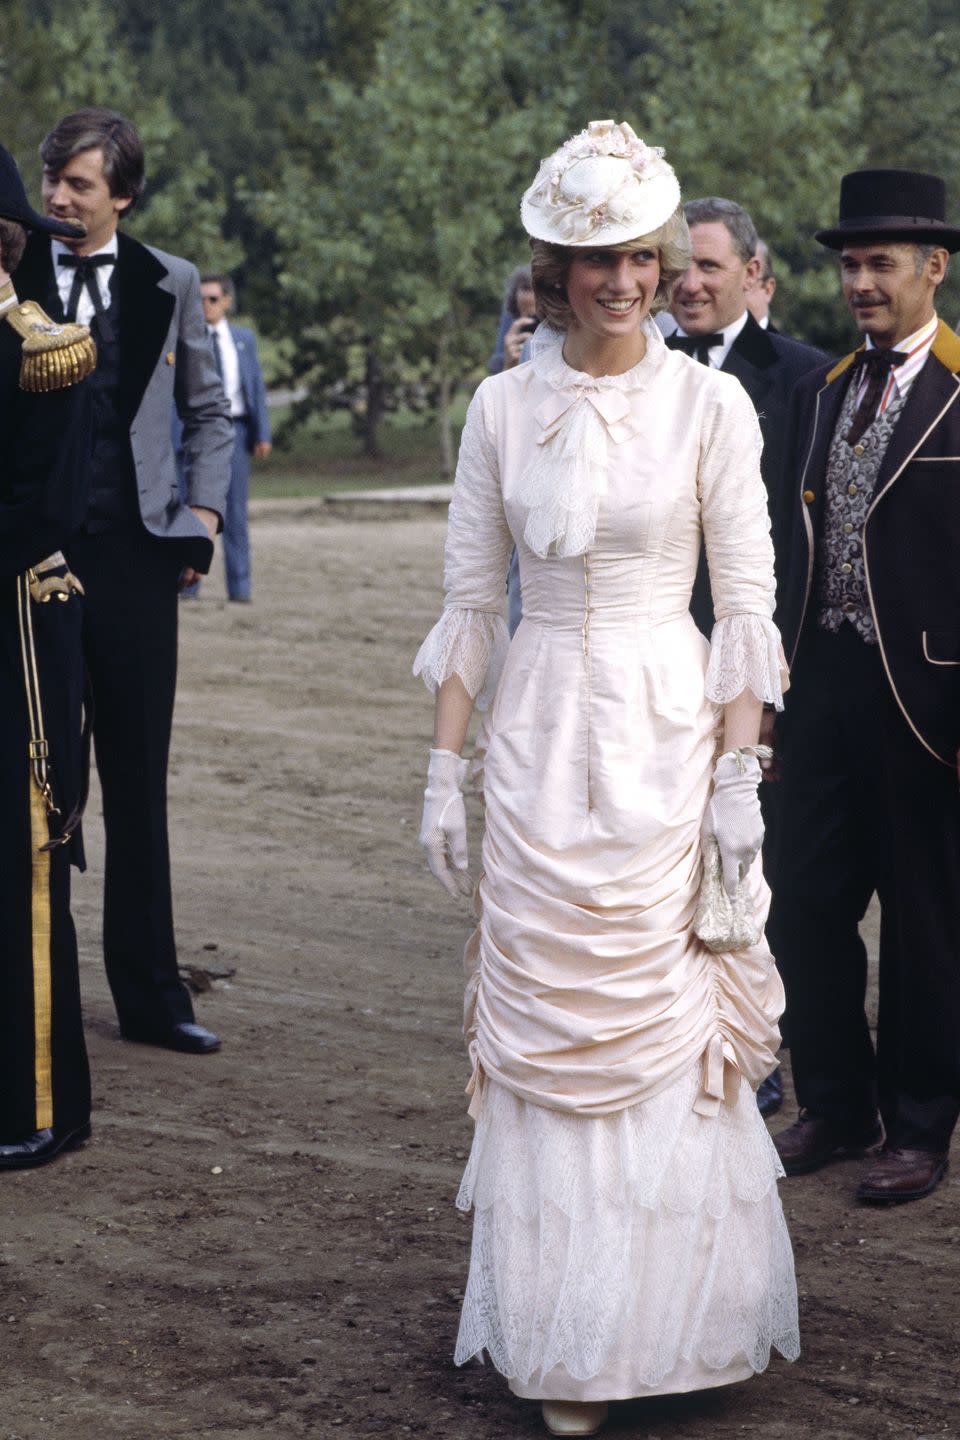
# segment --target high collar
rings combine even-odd
[[[648,314],[641,322],[641,329],[646,341],[646,350],[641,360],[627,371],[614,375],[594,376],[571,367],[563,357],[565,334],[548,325],[539,326],[531,341],[531,359],[535,373],[554,389],[582,393],[588,391],[620,391],[624,393],[644,389],[658,372],[668,353],[662,333]]]

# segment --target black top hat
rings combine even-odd
[[[28,202],[24,186],[14,159],[7,150],[0,146],[0,217],[14,221],[29,229],[40,230],[69,239],[78,239],[86,233],[82,226],[42,216],[32,209]]]
[[[815,238],[825,246],[837,250],[858,239],[867,240],[881,237],[918,243],[938,244],[952,252],[960,248],[960,229],[945,223],[946,193],[943,179],[933,174],[893,169],[865,169],[846,174],[841,181],[839,221],[836,227],[816,232]]]

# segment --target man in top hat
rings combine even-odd
[[[208,569],[225,506],[234,436],[227,403],[203,320],[198,272],[190,263],[118,234],[118,224],[144,189],[144,155],[134,126],[115,112],[91,107],[61,119],[41,145],[45,212],[58,220],[82,220],[85,238],[61,242],[37,235],[29,245],[18,277],[22,294],[40,302],[56,318],[89,321],[99,350],[94,378],[95,444],[88,475],[88,501],[83,527],[68,549],[68,559],[85,586],[84,647],[94,699],[94,742],[103,798],[106,856],[103,938],[107,971],[124,1038],[202,1054],[219,1048],[218,1036],[195,1022],[190,996],[179,979],[173,923],[166,803],[167,770],[176,678],[178,584]],[[170,422],[174,404],[182,421],[187,504],[179,498]]]
[[[960,1110],[960,814],[958,783],[960,717],[960,339],[935,314],[936,295],[960,231],[945,222],[945,183],[931,174],[865,169],[843,177],[838,225],[818,233],[817,240],[839,254],[843,293],[864,342],[853,354],[804,378],[797,387],[787,438],[787,473],[793,496],[778,550],[787,560],[777,615],[793,677],[783,728],[782,836],[789,842],[789,864],[778,865],[778,958],[787,984],[793,1067],[801,1118],[775,1139],[788,1175],[812,1171],[841,1155],[872,1154],[856,1194],[864,1202],[909,1201],[931,1193],[946,1172],[949,1142]],[[858,926],[874,892],[880,900],[880,1006],[875,1048],[864,1012],[866,957]]]
[[[29,207],[16,164],[0,147],[0,433],[4,450],[0,474],[0,962],[0,1171],[40,1165],[90,1136],[90,1083],[81,1016],[76,940],[69,908],[70,860],[82,863],[78,822],[82,806],[81,707],[83,680],[80,589],[59,551],[82,520],[90,442],[88,381],[80,382],[93,366],[95,352],[86,328],[52,325],[37,305],[19,303],[11,278],[23,253],[27,230],[77,239],[81,230],[38,215]]]

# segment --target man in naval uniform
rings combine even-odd
[[[935,315],[936,296],[960,231],[945,222],[945,184],[936,176],[908,171],[862,170],[843,177],[838,224],[816,238],[839,255],[843,293],[864,341],[858,351],[800,380],[788,425],[786,471],[792,494],[777,552],[788,562],[780,587],[778,620],[793,674],[782,732],[781,832],[790,862],[778,864],[779,963],[786,983],[799,1120],[774,1138],[788,1175],[810,1172],[841,1156],[871,1154],[856,1195],[865,1202],[904,1202],[929,1194],[945,1175],[950,1139],[960,1111],[960,889],[960,338]],[[874,893],[880,901],[879,1014],[875,1046],[864,1013],[866,957],[858,926]]]
[[[39,216],[29,207],[16,164],[0,147],[0,427],[4,453],[0,468],[0,947],[0,1171],[44,1164],[90,1135],[90,1083],[81,1017],[76,942],[69,906],[70,862],[82,863],[78,825],[82,799],[81,715],[82,679],[80,589],[58,551],[82,520],[91,432],[84,375],[93,367],[94,351],[87,329],[52,325],[37,305],[19,303],[11,278],[26,242],[26,229],[76,238],[78,229]]]
[[[33,236],[18,275],[19,293],[42,304],[54,318],[90,323],[99,352],[93,381],[95,438],[85,519],[66,556],[85,587],[84,648],[93,695],[95,753],[102,791],[106,844],[103,940],[107,973],[124,1038],[200,1055],[220,1048],[217,1035],[195,1022],[191,997],[179,978],[174,931],[167,818],[167,773],[176,680],[178,586],[207,571],[225,507],[235,433],[203,321],[198,272],[187,262],[118,233],[118,225],[144,188],[144,155],[133,125],[112,111],[92,107],[64,117],[42,143],[44,208],[50,217],[84,222],[85,237],[63,243]],[[173,406],[182,420],[187,503],[180,501],[170,428]]]

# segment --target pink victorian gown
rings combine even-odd
[[[476,931],[467,944],[466,1036],[473,1068],[469,1090],[476,1134],[457,1203],[475,1211],[472,1252],[456,1353],[458,1364],[485,1351],[518,1395],[532,1398],[604,1400],[710,1387],[742,1379],[766,1367],[772,1346],[791,1359],[799,1352],[793,1256],[777,1192],[779,1162],[755,1103],[754,1088],[774,1068],[783,991],[766,942],[738,954],[712,955],[692,932],[701,873],[700,831],[718,747],[721,706],[748,686],[763,701],[781,703],[778,635],[772,622],[773,562],[755,411],[736,379],[667,350],[658,329],[647,319],[645,358],[625,375],[595,378],[566,366],[561,335],[541,327],[533,360],[481,383],[468,412],[449,517],[443,616],[422,645],[415,667],[432,689],[455,672],[487,711],[480,734],[485,821]],[[710,643],[696,629],[688,607],[702,539],[706,546],[717,620]],[[524,615],[509,647],[503,617],[504,578],[512,544],[519,548]],[[757,861],[746,880],[761,918],[769,899]]]

